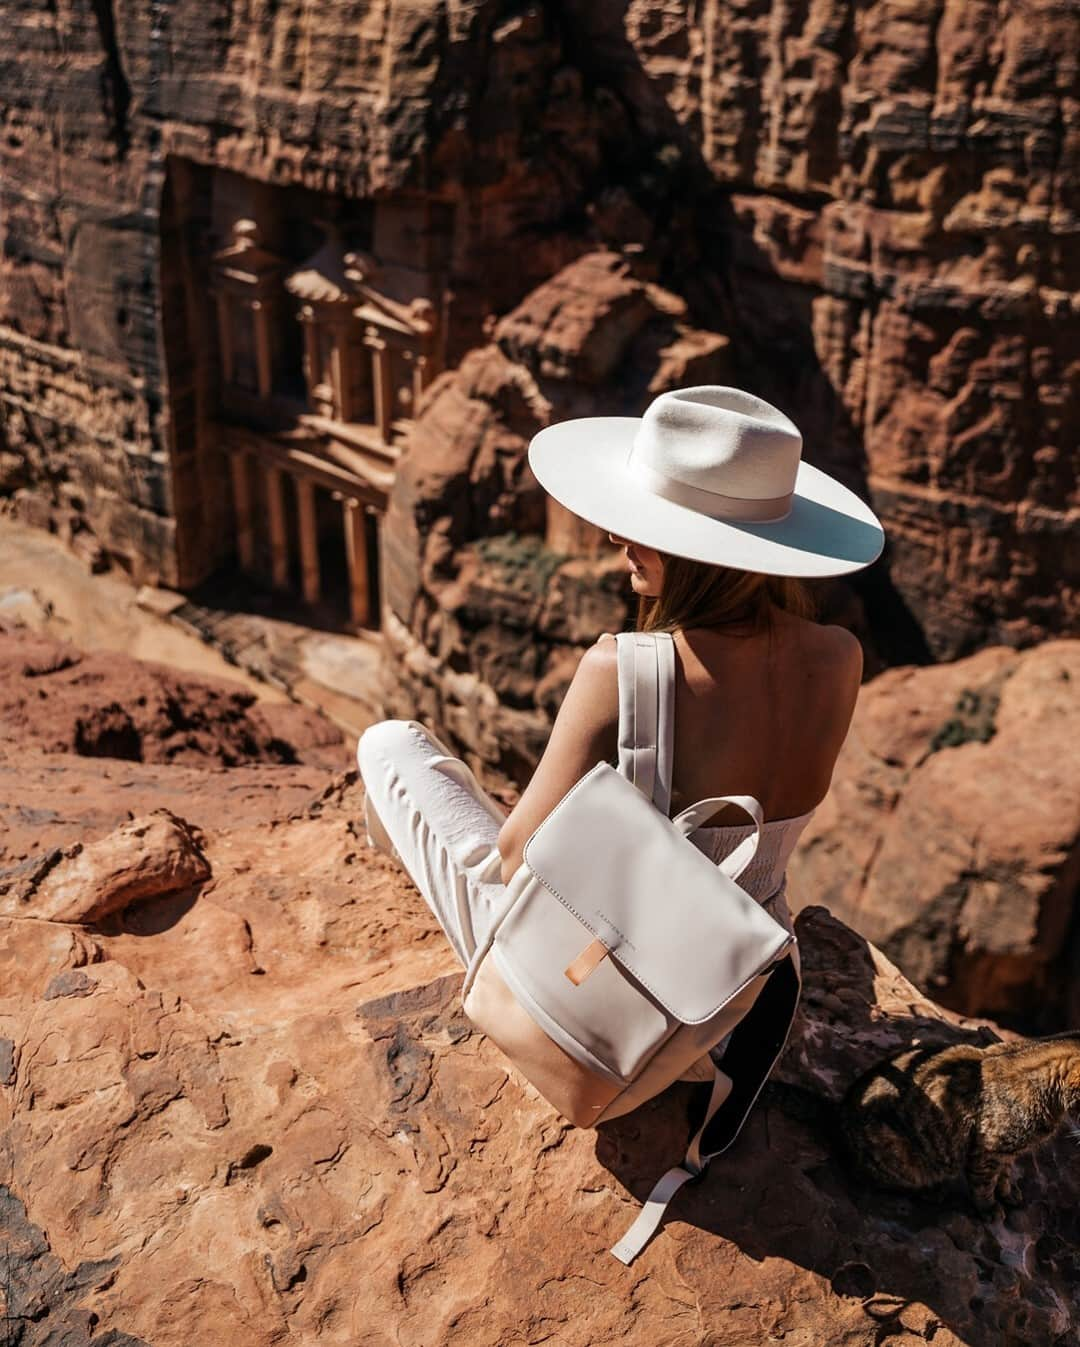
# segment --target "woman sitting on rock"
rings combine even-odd
[[[874,562],[884,544],[881,526],[870,508],[835,479],[801,460],[801,435],[788,418],[770,404],[737,389],[709,386],[662,394],[641,418],[597,417],[565,421],[541,431],[530,444],[529,463],[547,493],[624,548],[632,589],[638,596],[637,631],[671,634],[674,688],[656,734],[659,789],[651,795],[670,817],[693,802],[735,791],[756,797],[765,815],[757,852],[737,881],[790,931],[791,919],[785,897],[785,867],[793,846],[825,794],[854,709],[862,672],[861,644],[847,629],[813,621],[805,579],[851,573]],[[572,787],[601,761],[624,766],[620,716],[619,642],[608,633],[584,652],[564,698],[540,762],[509,817],[484,791],[467,765],[417,720],[388,720],[368,728],[357,746],[370,840],[400,859],[437,917],[463,965],[470,973],[506,903],[507,888],[522,864],[525,843]],[[689,835],[695,845],[718,864],[755,830],[727,804]],[[761,1043],[756,1054],[769,1060],[748,1065],[745,1044],[737,1068],[749,1077],[736,1131],[775,1058]],[[736,1046],[731,1033],[687,1074],[703,1080]],[[797,976],[783,1010],[782,1043],[797,999]]]

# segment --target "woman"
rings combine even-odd
[[[641,418],[591,417],[562,422],[540,432],[530,444],[529,464],[548,493],[624,546],[631,586],[638,597],[637,628],[672,631],[677,655],[670,815],[701,798],[737,792],[757,797],[766,819],[762,846],[740,883],[789,927],[783,871],[794,842],[827,791],[836,758],[849,726],[862,673],[861,647],[847,630],[810,621],[805,578],[848,574],[874,562],[884,545],[882,527],[868,506],[829,475],[801,461],[802,436],[783,412],[742,390],[710,386],[661,394]],[[386,720],[367,729],[357,744],[369,841],[400,860],[431,907],[466,970],[483,945],[530,834],[568,790],[598,761],[616,762],[619,707],[615,639],[606,633],[584,653],[565,696],[539,764],[509,817],[486,793],[466,764],[417,720]],[[719,862],[752,830],[727,818],[727,805],[691,838]]]
[[[618,641],[606,633],[582,656],[532,778],[508,818],[483,790],[468,767],[417,721],[386,721],[367,730],[357,746],[370,840],[401,858],[466,966],[466,987],[483,971],[487,935],[508,903],[528,838],[581,778],[603,760],[636,777],[641,753],[651,800],[669,801],[668,816],[716,795],[754,795],[766,818],[750,866],[739,873],[739,884],[791,931],[784,891],[785,865],[797,838],[825,793],[852,715],[862,672],[861,647],[849,631],[813,623],[800,578],[848,573],[871,563],[880,554],[884,533],[870,508],[830,476],[802,462],[800,432],[778,409],[740,390],[709,386],[662,394],[640,418],[582,418],[551,426],[532,439],[529,466],[548,493],[624,546],[641,630],[669,632],[674,655],[674,695],[665,674],[660,694],[640,718],[637,686],[620,695]],[[610,1252],[627,1264],[637,1256],[677,1189],[731,1144],[785,1043],[801,989],[797,942],[771,972],[734,1027],[680,1078],[714,1080],[704,1118],[690,1141],[685,1160],[661,1176],[632,1226]],[[730,854],[752,827],[726,820],[727,804],[689,837],[717,863]],[[541,1031],[540,1071],[557,1087],[573,1075],[567,1040],[561,1057]],[[494,1022],[520,1047],[529,1031],[511,1025],[521,1008],[519,995],[504,986]],[[564,970],[571,983],[590,975],[580,959],[611,952],[596,940]]]

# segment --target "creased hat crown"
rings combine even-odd
[[[716,518],[766,521],[782,519],[789,513],[801,457],[802,437],[790,419],[772,405],[742,390],[719,386],[701,386],[661,394],[647,407],[626,460],[630,469],[652,492]]]

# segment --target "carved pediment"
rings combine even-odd
[[[346,266],[346,259],[339,231],[332,225],[326,223],[324,241],[317,251],[285,279],[285,288],[304,303],[346,308],[354,302]]]
[[[262,246],[259,226],[253,219],[242,218],[235,221],[232,230],[232,241],[224,248],[214,253],[211,259],[213,273],[219,281],[231,282],[239,288],[261,291],[274,284],[285,263],[282,259]]]
[[[352,252],[346,258],[346,273],[353,290],[356,316],[359,320],[417,340],[422,340],[432,335],[437,328],[437,312],[431,300],[421,297],[405,302],[395,299],[375,286],[383,270],[377,258],[368,253]]]

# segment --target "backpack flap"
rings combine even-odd
[[[629,781],[601,762],[579,781],[531,835],[524,849],[524,863],[534,880],[500,922],[491,951],[507,984],[554,1039],[576,1058],[627,1081],[680,1024],[700,1024],[712,1018],[743,987],[778,958],[792,941],[791,934],[707,857]]]

